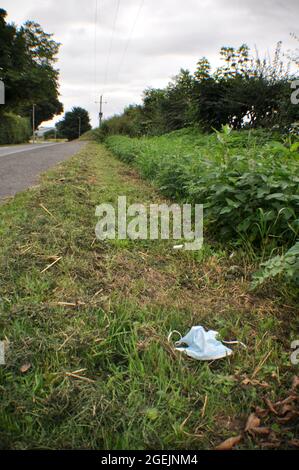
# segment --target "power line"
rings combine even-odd
[[[104,86],[106,85],[108,77],[109,68],[110,64],[110,60],[112,49],[113,40],[116,24],[119,11],[120,4],[120,0],[117,0],[117,3],[114,18],[112,30],[111,35],[109,48],[106,65],[104,82]]]
[[[135,29],[141,13],[143,7],[145,2],[145,0],[140,0],[139,8],[138,8],[132,27],[130,32],[127,38],[126,45],[123,53],[117,73],[117,80],[119,77],[119,75],[122,67],[124,63],[127,52]]]
[[[98,0],[95,0],[95,7],[94,26],[94,89],[95,95],[96,97],[97,89],[97,84],[98,76],[97,71],[98,73],[97,66],[97,37],[98,17]]]

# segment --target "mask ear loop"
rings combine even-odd
[[[178,334],[180,338],[179,340],[175,342],[176,347],[181,342],[182,336],[180,332],[176,330],[173,330],[173,331],[169,333],[168,338],[168,342],[171,342],[171,339],[174,334]],[[227,344],[239,344],[245,349],[247,349],[247,347],[243,342],[239,341],[226,341],[222,340],[222,343]]]
[[[175,342],[175,345],[179,344],[182,338],[182,336],[180,332],[176,330],[173,330],[173,331],[169,333],[168,338],[168,342],[172,342],[170,341],[173,335],[174,334],[178,334],[180,338],[179,340]]]
[[[245,349],[247,349],[247,346],[243,343],[240,341],[226,341],[222,340],[223,343],[228,344],[239,344]]]

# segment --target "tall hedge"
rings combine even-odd
[[[32,132],[29,119],[18,116],[11,113],[4,113],[0,115],[0,145],[11,144],[18,144],[28,142],[32,134]]]

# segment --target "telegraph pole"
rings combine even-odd
[[[100,128],[102,124],[103,112],[102,110],[103,106],[103,97],[101,94],[100,101],[100,105],[99,120],[99,126]]]
[[[33,103],[32,114],[32,121],[33,137],[33,144],[35,144],[35,109],[36,105],[34,104]]]
[[[103,102],[103,95],[100,96],[100,100],[99,102],[97,101],[94,103],[99,104],[100,104],[99,119],[99,126],[100,128],[102,124],[103,114],[103,104],[106,104],[106,102]]]
[[[79,139],[81,135],[81,117],[78,118],[79,122],[79,133],[78,131],[79,135]]]

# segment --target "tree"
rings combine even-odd
[[[143,93],[142,120],[142,126],[145,133],[151,135],[156,135],[163,134],[166,130],[166,118],[164,113],[166,100],[166,91],[163,89],[147,88]]]
[[[193,121],[193,108],[192,93],[194,86],[194,78],[188,70],[181,69],[178,75],[173,78],[172,82],[169,83],[166,89],[165,101],[164,105],[166,126],[166,132],[182,128],[190,125]]]
[[[206,80],[211,78],[211,67],[210,63],[206,57],[202,57],[198,62],[197,64],[197,68],[194,74],[195,80],[199,82]]]
[[[143,132],[142,120],[141,115],[141,106],[137,105],[129,105],[124,111],[121,115],[115,115],[105,120],[102,125],[97,134],[103,138],[111,134],[127,135],[133,137],[137,136],[141,136]]]
[[[217,69],[215,76],[217,78],[227,78],[227,79],[239,77],[247,78],[250,74],[250,65],[251,61],[249,56],[250,50],[246,44],[242,44],[238,49],[231,47],[222,47],[220,51],[220,56],[223,61],[224,59],[225,65]]]
[[[6,98],[6,103],[3,111],[11,111],[25,117],[31,117],[33,104],[37,105],[36,124],[38,125],[42,122],[50,119],[63,111],[63,106],[59,100],[58,82],[59,78],[59,72],[54,66],[56,62],[60,44],[54,41],[51,34],[45,33],[39,24],[29,21],[19,28],[6,22],[7,11],[0,9],[0,78],[5,82]]]
[[[10,111],[19,100],[24,97],[23,88],[17,85],[22,76],[22,72],[26,66],[27,62],[25,41],[14,25],[6,24],[6,18],[7,14],[5,10],[0,9],[0,48],[1,52],[0,57],[0,78],[5,84],[5,88],[6,106],[1,107],[1,112]]]
[[[291,103],[291,94],[290,81],[297,78],[291,74],[282,52],[282,43],[278,42],[272,61],[269,57],[261,59],[257,51],[254,56],[246,44],[242,44],[239,48],[229,47],[223,47],[220,51],[220,56],[224,64],[213,73],[209,61],[204,57],[198,61],[194,74],[182,69],[165,88],[149,88],[144,91],[142,104],[130,114],[126,111],[121,116],[116,116],[105,122],[105,133],[126,133],[130,135],[146,134],[151,135],[158,135],[182,128],[187,126],[198,125],[204,130],[209,132],[214,129],[220,130],[222,126],[228,124],[234,129],[263,127],[270,129],[279,127],[282,131],[290,129],[291,125],[299,120],[299,106]],[[291,57],[298,63],[298,51]]]
[[[295,77],[290,74],[288,65],[283,59],[280,42],[276,46],[273,61],[268,58],[260,59],[257,50],[255,57],[251,55],[248,47],[245,43],[237,49],[230,47],[223,47],[220,52],[221,57],[224,61],[224,65],[216,70],[215,74],[205,73],[210,70],[204,59],[199,62],[199,69],[195,73],[196,83],[193,99],[196,104],[195,120],[201,123],[206,130],[213,128],[220,129],[222,125],[228,124],[235,129],[246,127],[254,128],[261,127],[270,128],[277,126],[287,129],[299,116],[299,108],[291,104],[290,97],[290,80]]]
[[[74,107],[71,111],[66,113],[63,119],[56,124],[57,129],[59,133],[62,137],[67,139],[70,141],[78,138],[79,136],[88,131],[91,130],[90,120],[88,112],[84,109],[80,107]]]

